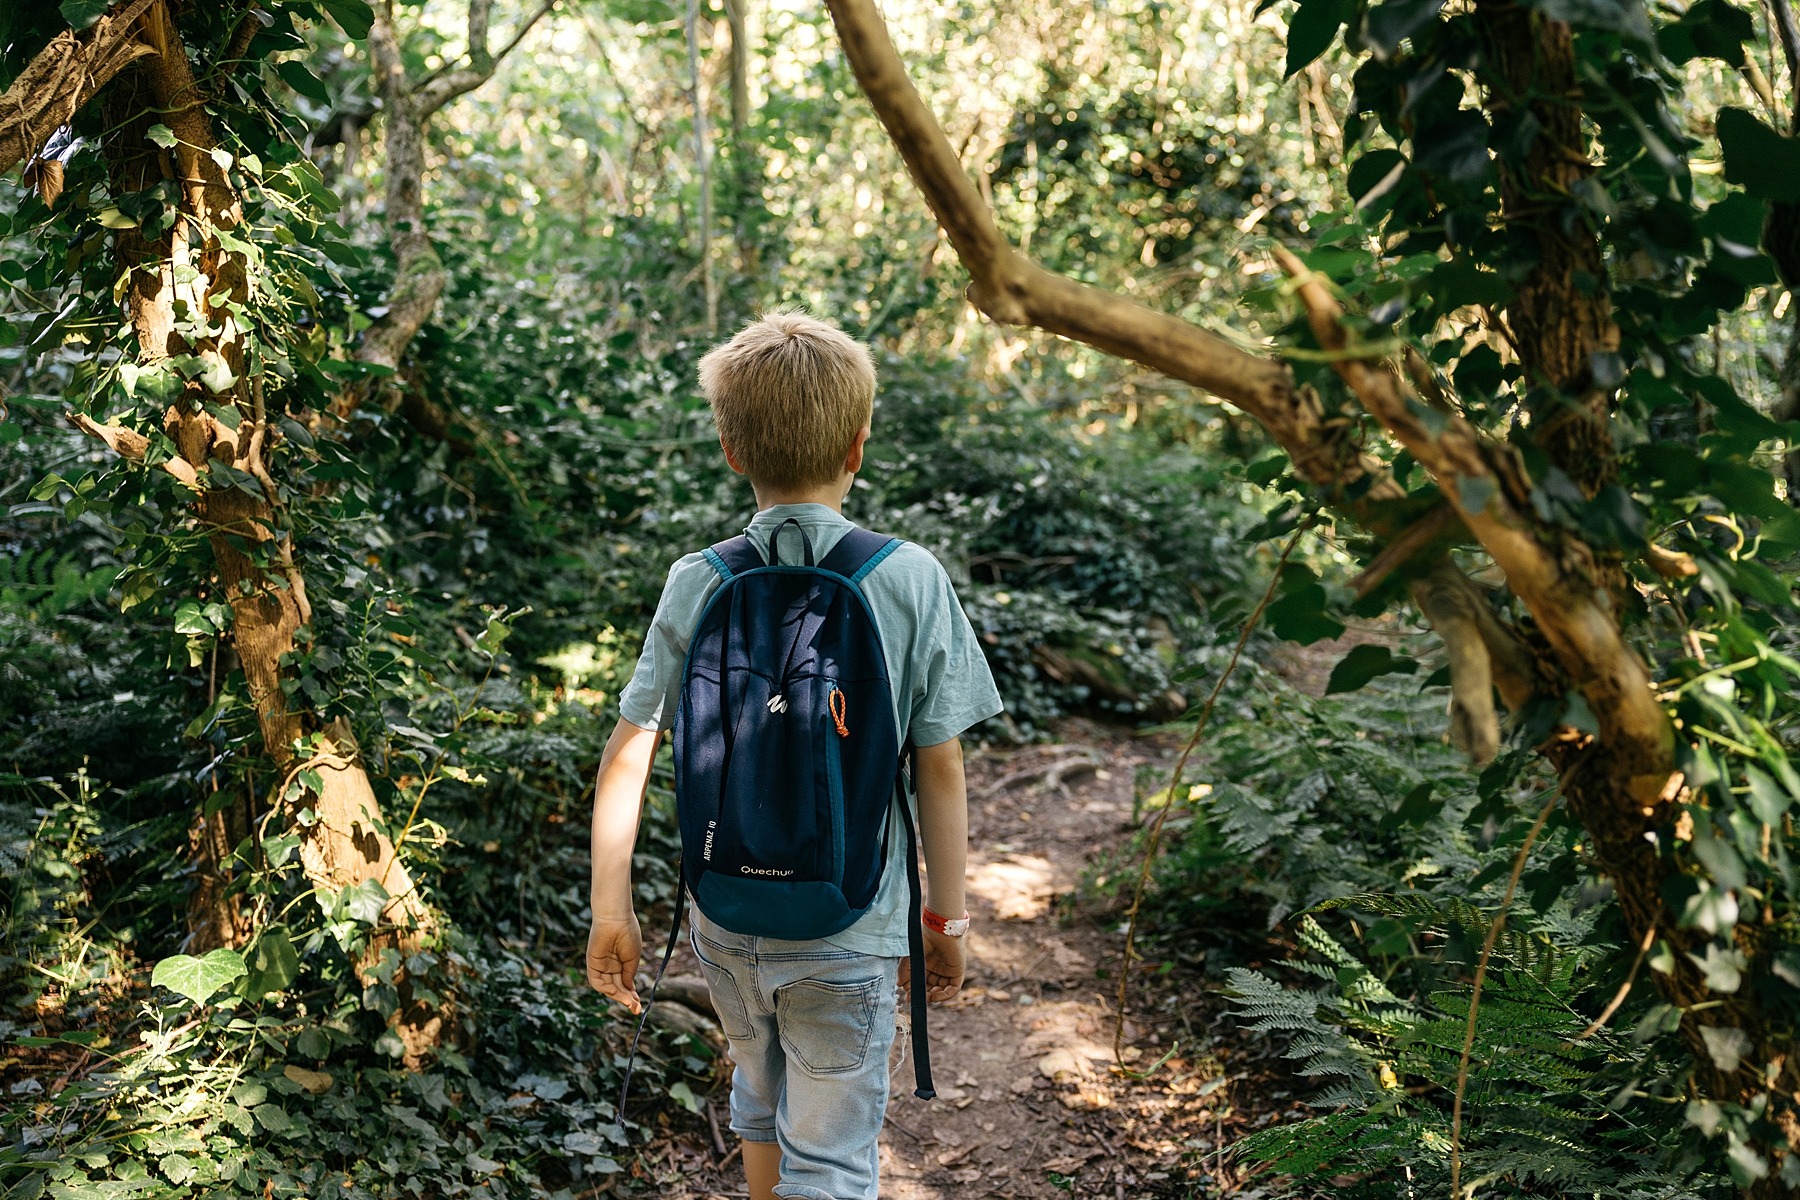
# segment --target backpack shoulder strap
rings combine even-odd
[[[722,581],[729,581],[733,576],[768,565],[746,535],[739,536],[722,541],[702,551],[703,556],[720,576]]]
[[[852,528],[839,541],[819,565],[823,569],[845,577],[858,585],[882,561],[902,544],[901,539],[859,528]]]

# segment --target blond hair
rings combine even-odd
[[[699,365],[700,386],[713,410],[720,438],[753,482],[781,488],[819,486],[838,479],[857,434],[870,423],[876,382],[873,356],[868,346],[844,333],[837,325],[792,309],[765,313],[704,356]]]

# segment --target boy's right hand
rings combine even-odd
[[[635,977],[642,950],[642,938],[635,912],[621,918],[594,915],[586,955],[587,978],[591,987],[636,1014],[641,1011],[641,1003],[635,989]]]
[[[950,937],[928,928],[923,930],[924,940],[927,1001],[941,1003],[952,999],[958,994],[964,980],[966,937]],[[903,958],[900,963],[899,982],[902,989],[910,987],[911,958]]]

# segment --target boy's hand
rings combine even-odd
[[[965,967],[965,937],[948,937],[926,927],[924,931],[926,995],[929,1002],[939,1003],[953,999],[959,992],[964,979]],[[899,971],[899,984],[902,989],[909,988],[911,961],[910,957],[901,959]]]
[[[641,1003],[635,989],[635,976],[642,950],[642,938],[635,912],[622,918],[594,916],[586,954],[587,979],[591,987],[636,1014],[641,1011]]]

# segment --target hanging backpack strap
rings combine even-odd
[[[901,539],[855,527],[844,534],[831,551],[819,564],[820,568],[842,576],[859,585],[865,577],[902,543]]]
[[[631,1043],[614,1118],[620,1129],[624,1130],[625,1108],[639,1043],[663,977],[677,943],[685,911],[687,891],[683,872],[678,872],[676,905],[671,931],[648,997],[640,1013]]]
[[[927,991],[922,918],[923,914],[922,892],[919,870],[919,842],[909,793],[916,773],[915,749],[909,740],[903,752],[902,766],[897,792],[903,815],[907,840],[907,879],[910,899],[908,936],[911,974],[910,997],[911,1029],[915,1077],[915,1096],[928,1101],[936,1096],[931,1073],[927,1021]]]
[[[769,565],[747,536],[739,536],[719,542],[701,552],[708,562],[720,576],[722,581],[728,581],[735,575]]]

